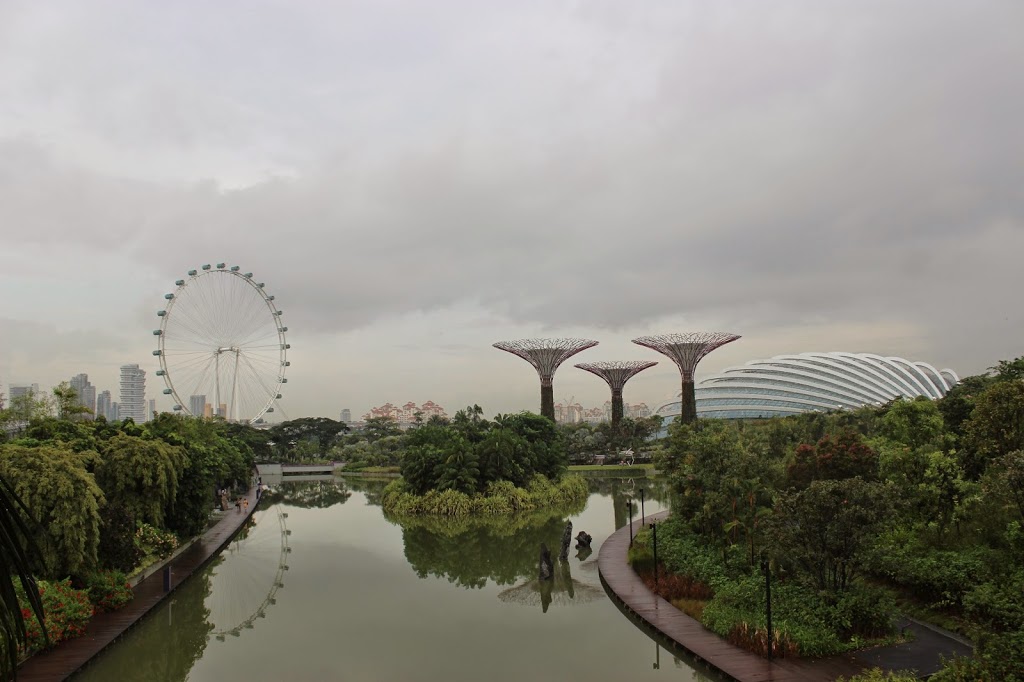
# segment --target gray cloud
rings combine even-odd
[[[266,279],[295,330],[328,336],[359,329],[370,335],[387,320],[472,305],[492,324],[612,335],[669,324],[722,325],[752,338],[791,333],[792,351],[808,350],[798,331],[808,326],[915,329],[884,352],[925,351],[938,363],[978,369],[1018,353],[1024,322],[1016,297],[1021,285],[1024,82],[1024,51],[1015,33],[1024,13],[1017,2],[890,3],[793,2],[736,6],[653,2],[642,13],[613,2],[538,3],[386,3],[370,6],[307,2],[285,7],[110,2],[100,6],[18,4],[0,14],[0,231],[9,252],[49,245],[91,254],[118,254],[166,285],[203,262],[232,261]],[[450,336],[437,346],[450,354],[460,341]],[[144,307],[151,292],[123,302]]]

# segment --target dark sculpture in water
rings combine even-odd
[[[554,575],[553,567],[553,563],[550,552],[544,543],[541,544],[539,567],[539,579],[542,581],[552,580]]]
[[[563,534],[561,545],[561,549],[559,555],[559,559],[564,562],[568,560],[569,547],[572,539],[572,521],[567,521]]]
[[[592,540],[592,536],[585,532],[581,530],[576,537],[576,549],[590,548]]]

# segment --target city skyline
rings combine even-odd
[[[600,341],[572,362],[663,360],[629,340],[649,335],[725,328],[744,337],[703,359],[695,380],[753,359],[818,350],[922,358],[966,377],[1023,354],[1024,314],[1015,297],[1022,287],[1024,145],[1016,114],[1024,94],[1024,48],[1014,29],[1024,22],[1024,5],[1014,0],[912,4],[788,1],[736,8],[693,1],[656,3],[643,13],[615,3],[524,2],[345,5],[297,2],[245,12],[217,4],[110,1],[101,7],[57,0],[4,6],[0,19],[0,117],[0,291],[0,386],[37,382],[49,388],[80,373],[118,397],[121,365],[138,363],[158,411],[172,408],[156,373],[156,313],[188,270],[220,261],[254,272],[280,304],[288,331],[288,383],[272,420],[363,412],[398,396],[434,400],[455,410],[476,402],[488,415],[538,409],[536,376],[489,345],[499,338],[576,337]],[[678,392],[679,372],[665,361],[629,381],[625,400],[655,408]],[[603,404],[608,387],[567,364],[554,377],[554,399]]]

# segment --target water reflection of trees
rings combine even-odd
[[[165,606],[127,636],[131,639],[120,646],[111,648],[98,662],[96,672],[117,670],[116,679],[126,682],[149,682],[153,680],[176,682],[187,680],[194,665],[204,652],[213,627],[208,620],[210,613],[205,603],[210,593],[210,580],[207,571],[196,575],[172,595]],[[87,667],[83,672],[83,679],[101,679],[93,676],[91,668]]]
[[[345,480],[352,490],[361,493],[365,496],[367,505],[376,506],[382,506],[382,498],[383,492],[387,485],[393,481],[393,478],[352,477]]]
[[[594,477],[586,479],[591,493],[612,497],[616,530],[626,525],[628,517],[626,502],[634,499],[636,516],[640,511],[640,490],[644,489],[644,500],[657,502],[663,506],[668,506],[671,490],[667,479],[643,477],[635,478],[605,477]]]
[[[540,544],[544,543],[557,551],[567,517],[580,512],[586,506],[584,502],[571,508],[539,510],[530,513],[507,516],[468,517],[456,518],[429,516],[396,516],[384,513],[387,520],[402,527],[406,558],[419,577],[436,576],[466,588],[483,588],[489,579],[500,585],[511,585],[525,577],[536,577]]]
[[[301,508],[325,508],[344,503],[352,496],[345,481],[339,478],[332,477],[327,479],[308,481],[285,481],[272,490],[265,493],[266,502],[270,504],[280,503]]]

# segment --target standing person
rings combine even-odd
[[[245,497],[242,498],[243,505],[243,509],[247,512],[248,508],[248,499]]]
[[[237,498],[236,501],[235,505],[236,509],[236,512],[241,512],[241,498]]]

